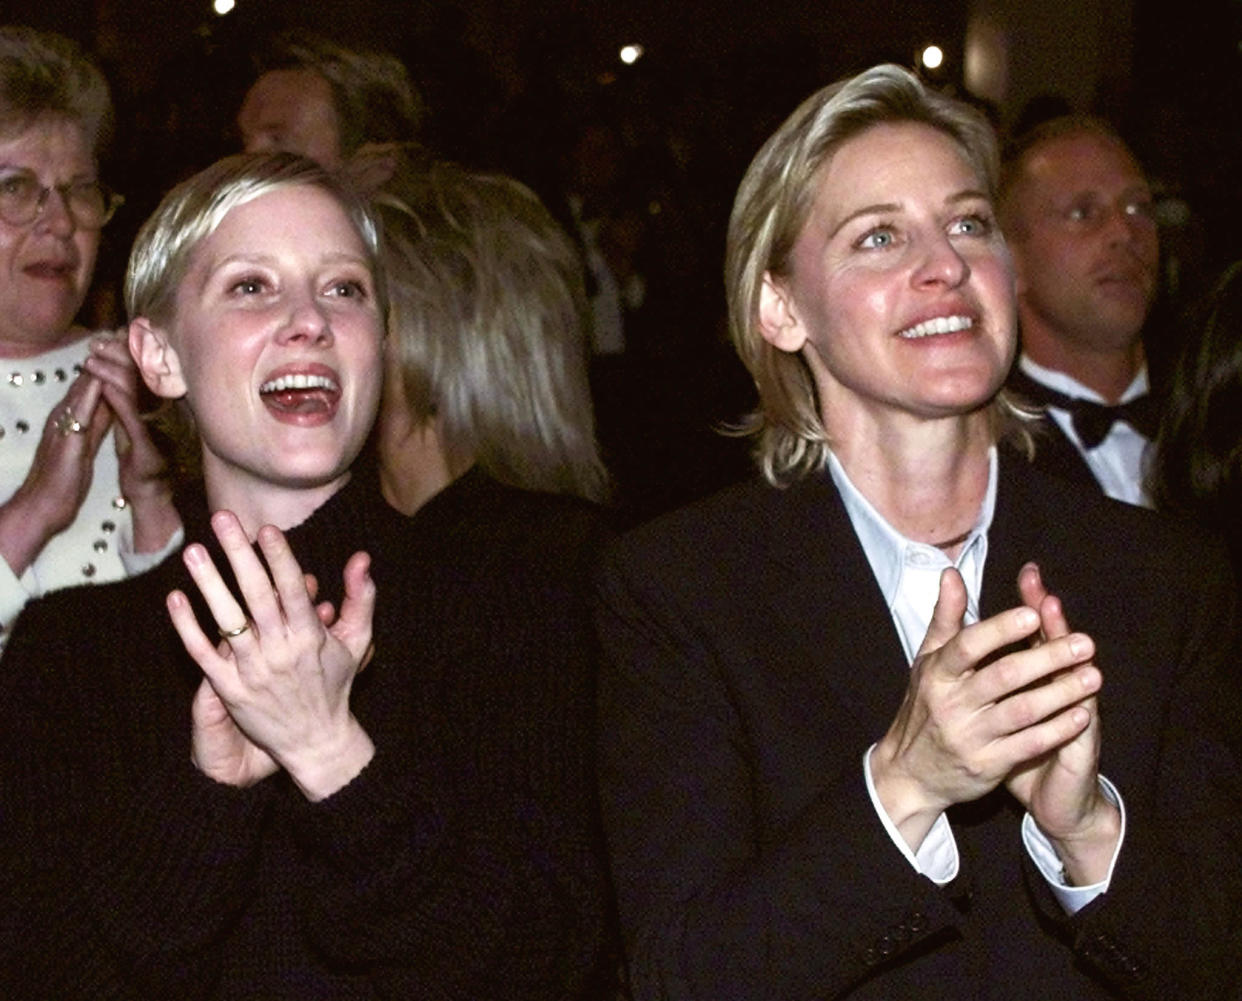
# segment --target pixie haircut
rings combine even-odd
[[[755,438],[755,458],[764,477],[773,485],[784,486],[823,467],[830,447],[830,432],[822,423],[814,380],[802,356],[780,350],[765,341],[758,323],[760,292],[766,273],[777,279],[789,278],[792,248],[810,216],[820,172],[842,145],[878,124],[914,122],[930,126],[954,140],[990,197],[995,196],[998,173],[997,143],[991,126],[978,110],[924,86],[913,74],[895,65],[881,65],[822,89],[804,101],[762,147],[746,171],[734,202],[727,234],[725,275],[731,339],[758,388],[759,405],[735,430]],[[1001,391],[991,408],[998,435],[1014,426],[1027,449],[1030,442],[1018,419],[1022,414]]]
[[[139,231],[132,248],[124,286],[126,308],[130,318],[145,317],[157,325],[167,325],[173,319],[177,290],[188,272],[195,247],[212,234],[231,210],[273,191],[300,185],[316,186],[335,198],[345,211],[361,239],[376,280],[376,293],[380,309],[386,309],[387,301],[378,260],[378,228],[366,207],[345,183],[309,159],[291,153],[253,153],[225,157],[172,189]]]
[[[348,158],[366,143],[408,142],[417,139],[424,116],[423,102],[402,61],[388,53],[347,48],[319,35],[300,29],[292,29],[275,36],[254,61],[259,74],[277,70],[306,70],[321,76],[330,86],[338,126],[341,157]]]
[[[110,140],[113,126],[113,108],[107,83],[102,73],[76,43],[60,35],[19,26],[2,26],[0,30],[0,137],[11,137],[25,131],[38,119],[46,117],[62,118],[80,126],[92,154],[97,158]]]
[[[573,245],[535,194],[512,178],[401,155],[392,175],[372,199],[381,220],[390,298],[388,359],[399,366],[404,405],[418,424],[435,419],[452,469],[474,462],[495,479],[516,487],[604,500],[609,481],[597,450],[587,370],[589,308],[580,261]]]

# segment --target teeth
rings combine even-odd
[[[905,338],[918,338],[940,334],[944,334],[971,328],[974,322],[969,316],[957,316],[941,317],[925,321],[900,332],[899,336]]]
[[[264,383],[260,388],[260,393],[270,393],[291,390],[324,389],[335,392],[338,388],[337,384],[331,379],[320,375],[296,374],[282,376]]]

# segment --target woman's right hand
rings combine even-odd
[[[259,529],[258,540],[267,568],[260,561],[236,516],[224,510],[212,516],[212,525],[237,580],[245,605],[234,598],[203,545],[189,545],[182,556],[226,643],[207,638],[182,591],[171,591],[166,602],[173,625],[239,732],[287,772],[309,800],[324,799],[351,781],[374,756],[374,745],[349,708],[352,681],[370,656],[372,619],[376,592],[366,553],[354,553],[344,569],[345,597],[336,618],[324,604],[315,605],[307,581],[281,532],[269,525]]]
[[[1081,705],[1100,687],[1100,673],[1091,662],[1095,646],[1088,636],[1068,631],[1037,645],[990,659],[1004,648],[1030,639],[1041,627],[1038,611],[1022,605],[971,625],[962,625],[967,602],[965,586],[956,570],[948,569],[941,576],[939,598],[925,639],[912,666],[906,695],[896,719],[871,756],[872,775],[878,799],[911,848],[916,851],[937,817],[951,805],[978,799],[1003,782],[1017,767],[1036,760],[1076,738],[1088,725],[1091,716]]]
[[[45,424],[33,461],[24,481],[5,504],[0,506],[0,554],[19,577],[34,561],[50,539],[73,522],[89,491],[93,478],[95,457],[112,421],[111,409],[101,404],[102,386],[97,378],[83,371],[72,383],[63,399],[53,408]]]

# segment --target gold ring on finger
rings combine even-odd
[[[70,406],[66,405],[62,413],[58,415],[54,422],[54,427],[64,438],[72,434],[81,434],[85,432],[85,427],[75,416]]]
[[[251,625],[249,619],[240,626],[234,629],[227,630],[222,628],[218,629],[219,636],[223,639],[228,640],[238,637],[245,633],[249,630]]]

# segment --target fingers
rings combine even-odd
[[[126,339],[110,334],[100,334],[90,338],[90,352],[84,363],[84,368],[92,375],[104,382],[111,385],[132,399],[136,399],[138,382],[136,366],[130,353]]]
[[[1080,667],[1087,667],[1095,652],[1094,643],[1088,635],[1073,633],[1066,636],[1051,640],[1007,654],[977,671],[972,681],[975,697],[983,704],[999,702],[1013,693],[1021,691],[1061,672]],[[1091,667],[1098,677],[1098,670]]]
[[[258,543],[272,575],[271,584],[275,587],[276,607],[290,629],[296,632],[306,629],[317,630],[320,620],[307,587],[307,579],[291,550],[282,532],[270,525],[261,528],[258,534]],[[273,596],[270,584],[265,591],[268,597]],[[243,591],[250,602],[251,597],[243,584]]]
[[[1011,609],[966,627],[961,627],[959,616],[957,631],[950,633],[950,618],[940,616],[945,594],[944,583],[951,575],[961,582],[955,571],[946,571],[942,578],[942,598],[938,603],[917,661],[924,671],[945,680],[952,680],[978,668],[999,650],[1029,638],[1039,626],[1041,620],[1036,612],[1024,606]],[[948,607],[948,615],[958,615],[955,604]],[[945,635],[945,641],[936,646]]]
[[[345,596],[342,603],[340,616],[332,632],[344,643],[356,660],[362,660],[370,647],[372,631],[372,621],[376,600],[377,589],[370,574],[370,556],[363,551],[353,555],[347,563],[344,572]]]
[[[173,625],[188,653],[209,677],[215,677],[218,672],[218,665],[223,659],[213,640],[208,638],[200,626],[186,595],[181,590],[174,590],[166,597],[166,607]]]
[[[1069,635],[1070,629],[1060,601],[1056,596],[1049,594],[1043,582],[1041,572],[1037,564],[1029,562],[1020,569],[1018,579],[1018,588],[1024,604],[1038,612],[1041,620],[1041,638],[1046,640]]]
[[[939,583],[939,593],[928,630],[918,652],[919,656],[938,650],[960,632],[967,605],[967,592],[959,572],[953,568],[947,568],[942,572]]]

